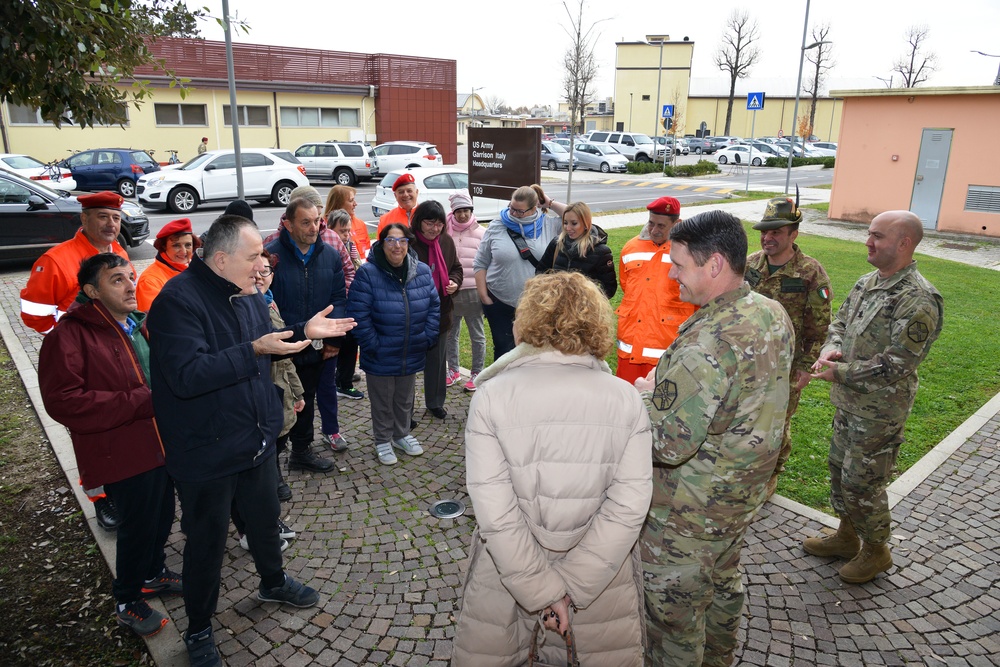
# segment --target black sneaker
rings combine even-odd
[[[355,388],[351,387],[352,388],[346,388],[344,389],[338,388],[337,393],[339,397],[345,398],[353,400],[359,400],[364,399],[364,393],[359,390]]]
[[[442,407],[438,407],[436,408],[428,408],[428,412],[429,412],[435,417],[439,419],[446,419],[448,412]]]
[[[191,667],[223,667],[223,662],[215,644],[211,627],[193,635],[185,633],[184,640],[187,650]]]
[[[120,518],[116,508],[112,500],[105,496],[94,501],[94,507],[98,524],[105,530],[116,530],[120,523]]]
[[[289,527],[279,517],[278,521],[279,535],[282,539],[294,539],[296,536],[296,532]]]
[[[151,580],[146,581],[141,588],[140,595],[144,598],[167,594],[182,594],[183,591],[181,575],[164,568],[163,572],[159,575]]]
[[[120,626],[130,629],[142,637],[147,637],[155,635],[168,623],[168,618],[151,608],[145,600],[142,599],[125,604],[123,609],[116,605],[116,617]]]
[[[301,608],[314,607],[319,601],[319,594],[315,590],[296,581],[286,574],[283,586],[267,589],[260,587],[258,591],[258,598],[263,601],[269,601],[282,603]]]
[[[277,487],[277,493],[279,501],[284,502],[290,500],[292,497],[292,491],[287,483],[282,480]]]
[[[288,470],[303,470],[317,472],[330,472],[334,467],[334,462],[319,457],[307,450],[303,452],[298,452],[292,451],[288,460]]]

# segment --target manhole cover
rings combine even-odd
[[[464,514],[466,508],[463,502],[459,500],[448,499],[446,500],[440,500],[434,503],[429,509],[429,513],[433,516],[440,519],[448,519],[455,518]]]

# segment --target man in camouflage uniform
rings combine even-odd
[[[647,401],[654,432],[654,490],[652,504],[639,542],[644,566],[648,642],[647,663],[652,665],[729,667],[733,660],[744,599],[739,560],[747,525],[766,497],[766,485],[776,462],[787,404],[793,347],[791,321],[778,303],[751,291],[743,279],[748,241],[739,219],[720,211],[710,211],[679,223],[671,230],[671,277],[679,282],[681,299],[701,307],[685,323],[650,375],[635,382]]]
[[[911,256],[923,235],[920,219],[910,211],[887,211],[875,217],[869,226],[868,262],[878,269],[860,278],[837,313],[814,369],[814,377],[832,382],[831,401],[836,408],[828,463],[831,476],[831,504],[842,520],[835,535],[804,540],[804,550],[812,555],[850,559],[839,571],[840,577],[848,583],[864,583],[893,566],[888,546],[891,520],[886,491],[903,437],[904,426],[918,389],[917,368],[942,330],[943,300],[937,289],[920,274]]]
[[[761,221],[753,226],[760,231],[761,250],[748,256],[745,278],[753,290],[781,303],[792,322],[795,336],[795,343],[789,399],[781,445],[776,466],[768,483],[768,498],[775,492],[778,476],[782,472],[791,452],[790,421],[797,408],[801,391],[811,379],[810,368],[816,361],[826,336],[831,319],[831,293],[828,276],[819,261],[803,254],[795,243],[802,212],[791,198],[779,197],[770,200]]]

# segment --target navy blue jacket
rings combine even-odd
[[[369,261],[358,269],[348,297],[348,316],[355,318],[356,326],[352,332],[360,347],[360,367],[367,373],[378,376],[402,376],[414,374],[424,369],[426,351],[437,342],[439,333],[440,301],[428,266],[418,261],[415,253],[411,248],[406,259],[407,275],[405,283],[391,272],[380,243],[375,243],[369,255]]]
[[[267,245],[267,250],[278,258],[275,268],[271,291],[284,320],[288,322],[304,322],[329,305],[335,307],[328,318],[346,318],[347,291],[341,256],[337,250],[318,239],[306,264],[300,259],[295,243],[283,226],[278,238]],[[322,357],[310,346],[293,358],[296,363],[319,363]],[[339,347],[344,337],[325,339],[327,343]]]
[[[278,391],[270,377],[270,355],[255,356],[251,342],[272,331],[267,307],[261,294],[241,295],[239,288],[212,271],[200,258],[194,257],[188,269],[168,281],[152,306],[147,321],[149,335],[153,406],[163,443],[167,469],[171,476],[180,482],[202,482],[228,476],[266,462],[274,466],[275,443],[284,419]],[[294,325],[291,341],[304,339],[304,324]]]

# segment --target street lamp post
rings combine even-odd
[[[658,35],[646,35],[646,40],[648,44],[659,44],[659,58],[656,105],[654,111],[654,130],[653,134],[654,142],[658,134],[659,128],[658,128],[660,109],[660,100],[662,77],[662,65],[663,45],[665,41],[669,40],[669,35],[662,34]],[[654,159],[655,157],[655,149],[654,151]]]
[[[786,173],[785,194],[787,195],[789,191],[790,179],[792,164],[794,156],[795,138],[797,129],[798,119],[797,113],[800,99],[800,93],[805,51],[806,51],[831,42],[826,40],[815,42],[807,46],[806,39],[808,28],[808,18],[809,14],[810,0],[806,0],[806,7],[803,31],[802,44],[800,51],[800,60],[796,88],[795,102],[793,110],[793,121],[791,142]],[[805,140],[803,141],[803,153],[804,149]]]
[[[628,131],[631,132],[632,130],[631,126],[632,118],[632,111],[633,93],[631,92],[629,93],[630,99],[630,105],[629,122]]]
[[[983,56],[995,58],[1000,58],[1000,55],[987,54],[981,51],[975,50],[971,50],[971,52],[976,53]],[[1000,86],[1000,66],[998,66],[998,70],[996,78],[993,84],[995,86]]]

